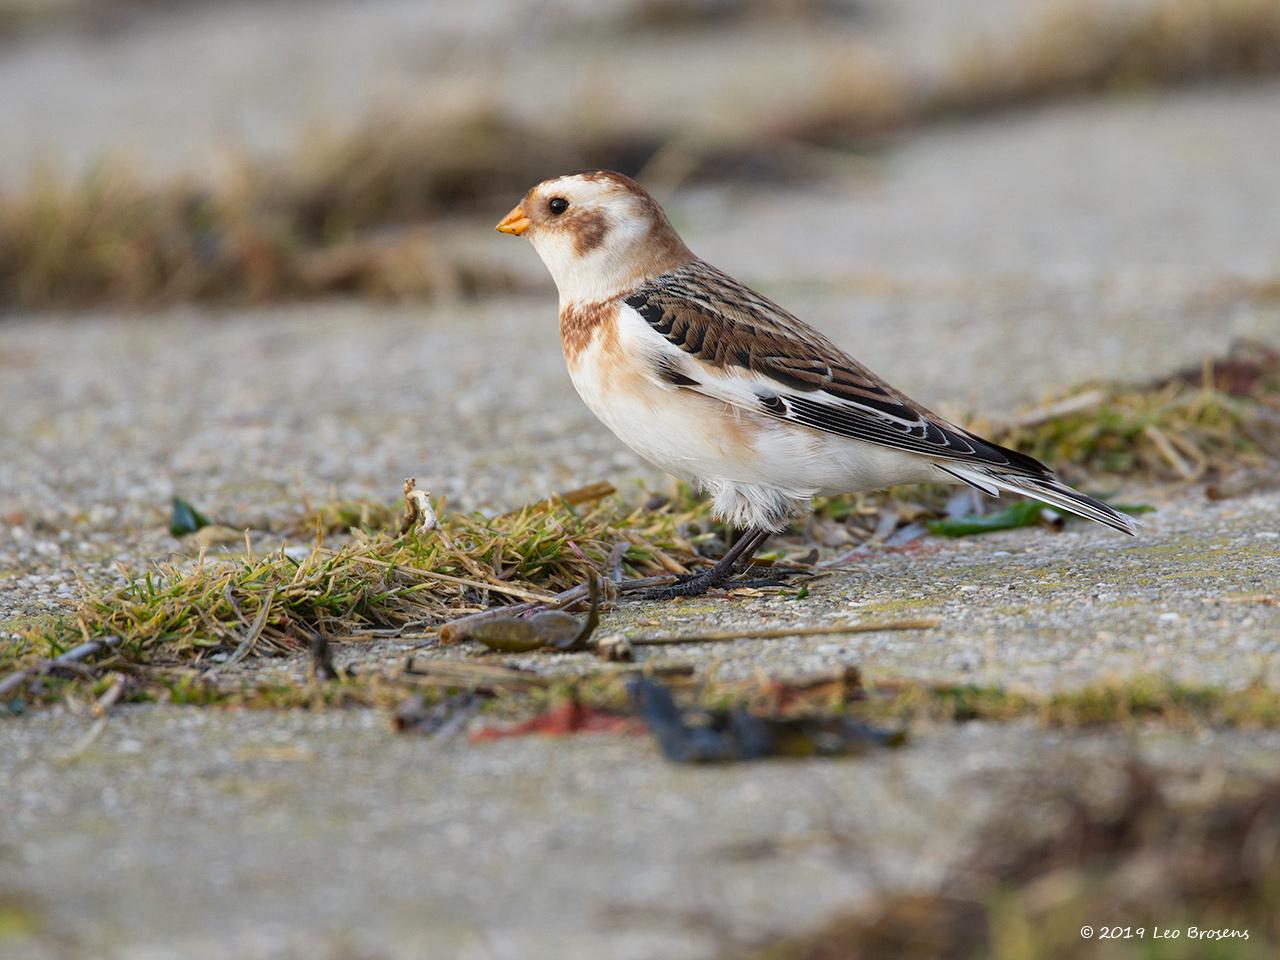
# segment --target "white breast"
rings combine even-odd
[[[635,352],[635,345],[624,342],[615,322],[611,328],[600,328],[588,346],[569,364],[570,376],[579,394],[591,411],[632,450],[655,465],[686,480],[696,481],[734,471],[733,463],[746,458],[747,451],[735,449],[735,432],[721,428],[720,420],[733,416],[728,406],[688,394],[656,380],[644,359],[647,354]]]
[[[651,359],[675,348],[654,332],[636,311],[622,303],[615,316],[598,326],[590,342],[569,361],[569,373],[579,394],[593,413],[636,453],[662,469],[714,493],[718,513],[744,525],[780,526],[784,515],[814,495],[876,489],[892,484],[932,479],[926,460],[890,449],[787,424],[734,403],[673,386],[659,378]],[[702,367],[700,377],[721,376],[716,371]]]

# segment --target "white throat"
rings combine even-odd
[[[558,290],[561,304],[576,302],[597,302],[607,300],[634,287],[643,277],[639,275],[639,266],[651,260],[645,245],[651,242],[649,224],[645,222],[624,221],[611,223],[606,241],[586,253],[579,253],[573,236],[564,231],[530,236],[532,244],[548,270]]]

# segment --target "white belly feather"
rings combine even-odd
[[[738,525],[780,529],[795,510],[813,497],[940,479],[926,458],[785,423],[659,380],[651,363],[657,338],[638,315],[624,304],[615,319],[599,327],[588,345],[569,361],[569,371],[576,390],[593,413],[632,450],[661,469],[702,487],[714,496],[716,512]]]

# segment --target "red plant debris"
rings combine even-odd
[[[542,712],[527,720],[506,727],[486,727],[470,734],[469,741],[475,743],[530,735],[563,736],[581,733],[620,733],[638,735],[645,732],[644,722],[635,716],[621,714],[592,707],[570,700]]]

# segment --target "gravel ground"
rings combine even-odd
[[[647,742],[610,737],[443,746],[391,735],[378,714],[260,714],[137,707],[122,709],[74,763],[61,760],[92,722],[59,709],[0,724],[0,909],[37,925],[33,938],[0,940],[0,957],[710,957],[767,932],[804,927],[882,884],[928,886],[990,811],[1003,809],[1005,776],[1036,774],[1051,757],[1111,758],[1127,747],[1191,773],[1216,765],[1244,774],[1275,773],[1275,734],[1155,734],[1115,737],[1045,732],[1025,725],[926,730],[904,751],[857,760],[694,770],[665,765]],[[672,204],[695,249],[768,287],[919,398],[1002,411],[1089,376],[1147,376],[1221,350],[1238,334],[1280,340],[1280,310],[1231,290],[1230,281],[1276,271],[1280,191],[1265,165],[1280,139],[1272,87],[1245,94],[1191,93],[1161,105],[1109,101],[936,131],[902,146],[836,189],[687,192]],[[423,308],[334,303],[249,312],[11,318],[0,329],[0,630],[70,606],[76,570],[105,581],[117,557],[133,563],[180,548],[163,530],[168,497],[177,491],[226,521],[296,510],[301,494],[394,497],[404,475],[462,505],[500,506],[593,480],[660,482],[592,421],[571,392],[555,344],[551,294]],[[705,600],[618,608],[606,630],[649,618],[655,631],[706,623],[937,614],[936,631],[714,645],[667,654],[730,672],[796,673],[846,662],[876,671],[1051,688],[1112,674],[1157,671],[1236,685],[1273,672],[1280,608],[1248,597],[1273,596],[1280,568],[1280,493],[1261,492],[1214,504],[1188,489],[1125,492],[1159,505],[1137,541],[1078,523],[1060,535],[1031,530],[872,555],[817,584],[809,600]],[[459,242],[496,244],[505,263],[533,255],[473,223]]]

